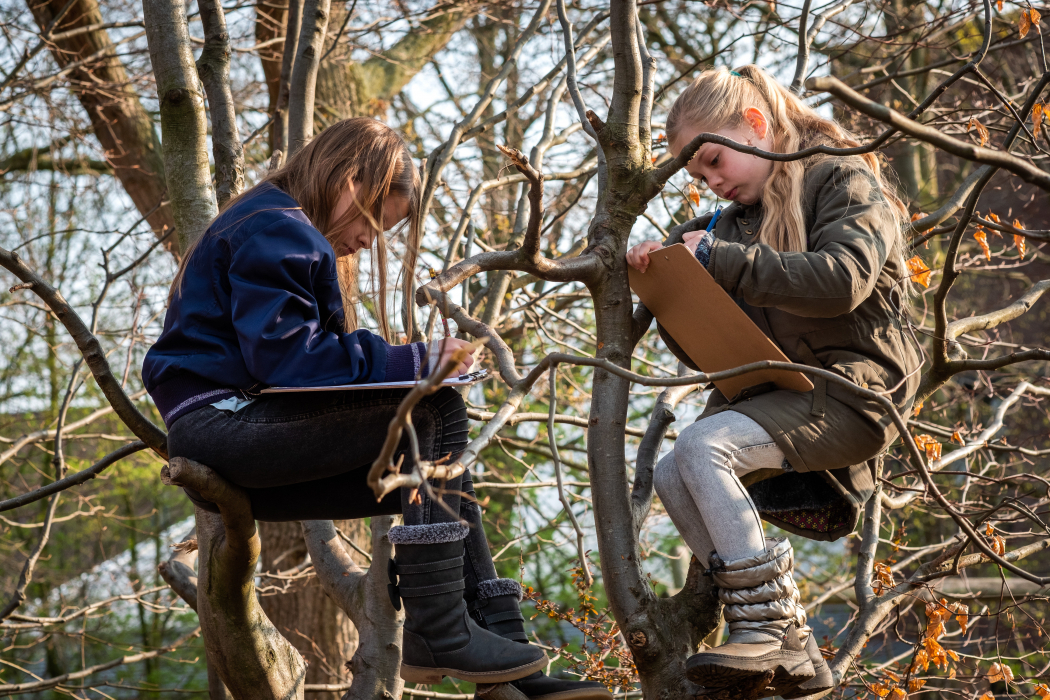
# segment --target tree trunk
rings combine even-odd
[[[307,662],[306,684],[345,683],[351,677],[346,665],[358,647],[358,634],[350,619],[324,592],[316,577],[304,583],[296,582],[284,593],[264,594],[259,598],[263,610],[280,633],[296,648]],[[261,523],[259,527],[262,544],[262,571],[273,572],[295,568],[305,560],[307,552],[301,525],[297,522]],[[364,551],[370,551],[370,532],[363,520],[335,521],[336,526]],[[311,698],[322,700],[338,700],[340,693],[311,693]],[[267,580],[265,586],[282,586],[281,581]],[[352,557],[363,566],[368,565],[358,554]]]
[[[161,147],[152,119],[139,100],[106,30],[100,29],[49,43],[53,59],[62,67],[95,55],[101,56],[96,62],[88,63],[69,72],[68,81],[88,115],[95,135],[116,175],[141,215],[145,218],[158,237],[168,235],[176,226],[170,205],[161,205],[165,198],[165,170]],[[91,25],[100,25],[104,22],[97,0],[77,0],[53,29],[56,34]],[[29,0],[28,4],[42,32],[66,6],[67,0]],[[165,244],[172,253],[179,254],[179,239],[170,235]]]
[[[217,208],[207,149],[207,128],[204,101],[190,43],[185,4],[180,0],[143,0],[143,10],[151,61],[156,82],[160,109],[165,170],[168,175],[168,198],[171,202],[177,232],[182,251],[200,237],[217,214]]]
[[[697,690],[684,676],[684,660],[717,624],[720,610],[713,587],[694,557],[683,590],[671,599],[657,599],[642,568],[635,522],[646,514],[634,512],[626,467],[625,432],[630,382],[614,374],[595,369],[587,441],[588,459],[603,581],[614,615],[634,657],[644,698],[693,698]],[[615,68],[614,89],[607,124],[589,114],[607,161],[607,184],[600,192],[595,216],[588,231],[588,247],[606,266],[599,280],[589,284],[595,312],[598,356],[629,370],[634,343],[632,300],[625,259],[628,238],[634,223],[658,191],[651,177],[651,148],[649,103],[642,97],[649,94],[636,32],[637,10],[635,0],[612,0],[610,22]]]

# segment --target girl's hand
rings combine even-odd
[[[432,341],[440,350],[440,355],[438,367],[430,367],[431,374],[436,371],[452,358],[453,353],[458,349],[462,348],[469,353],[472,344],[468,341],[458,339],[453,337]],[[474,362],[473,356],[468,354],[464,361],[460,362],[457,368],[451,373],[450,377],[454,378],[460,375],[467,373]],[[433,352],[428,354],[433,357]]]
[[[646,241],[631,248],[626,255],[626,259],[629,265],[644,273],[649,265],[649,253],[663,247],[662,243],[655,241]]]
[[[683,235],[683,242],[693,255],[696,256],[696,249],[699,242],[702,237],[708,233],[705,229],[699,229],[697,230],[688,232]]]

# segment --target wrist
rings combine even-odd
[[[714,243],[714,236],[710,231],[699,238],[695,250],[694,254],[697,260],[707,269],[710,260],[711,251]]]

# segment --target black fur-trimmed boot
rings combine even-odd
[[[425,525],[392,527],[388,537],[395,546],[396,558],[389,564],[391,601],[398,610],[403,600],[406,614],[400,675],[407,682],[435,684],[447,676],[479,684],[505,683],[528,676],[546,666],[547,658],[542,650],[534,646],[514,642],[479,627],[469,616],[464,598],[464,539],[470,530],[457,522]]]
[[[479,582],[475,600],[469,604],[470,614],[482,627],[506,639],[527,644],[528,640],[524,627],[524,619],[520,607],[522,596],[521,586],[515,581],[508,579],[491,579]],[[510,683],[531,700],[612,700],[612,696],[601,682],[565,680],[550,677],[537,670],[533,674]]]
[[[792,578],[793,554],[791,545],[787,538],[767,540],[767,549],[758,555],[724,562],[716,553],[711,556],[711,574],[717,586],[730,634],[726,644],[690,657],[685,664],[688,678],[708,690],[708,695],[718,695],[720,691],[728,691],[731,697],[765,697],[788,694],[805,682],[815,678],[814,666],[797,633],[798,591]]]

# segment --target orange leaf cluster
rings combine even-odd
[[[920,689],[925,685],[927,681],[923,679],[911,679],[908,684],[910,692],[916,692]]]
[[[991,538],[991,548],[996,554],[1001,556],[1006,553],[1006,546],[1005,539],[1001,536],[997,534],[994,528],[990,523],[986,523],[985,534]]]
[[[928,288],[932,272],[920,256],[915,256],[906,262],[911,279]]]
[[[991,254],[989,246],[987,242],[987,235],[982,226],[978,226],[976,231],[973,233],[975,239],[980,245],[985,256],[989,260],[991,260]]]
[[[926,638],[936,640],[945,634],[945,624],[954,614],[964,632],[968,621],[968,606],[960,602],[950,604],[943,598],[936,602],[931,602],[926,605],[925,610],[928,619],[926,631]]]
[[[1010,667],[999,663],[1000,662],[994,662],[986,676],[989,683],[993,683],[1001,680],[1008,684],[1013,682],[1014,676]]]
[[[990,135],[988,129],[978,121],[976,117],[971,117],[967,126],[967,132],[969,132],[971,128],[976,130],[979,138],[980,146],[984,147],[988,143]]]
[[[699,206],[700,202],[700,190],[692,183],[687,184],[687,195],[688,199],[692,202],[694,206]]]
[[[964,631],[968,620],[968,607],[962,603],[949,604],[943,597],[940,601],[933,602],[926,604],[925,611],[928,619],[923,645],[916,653],[910,671],[915,674],[920,667],[925,673],[931,663],[943,670],[947,669],[949,659],[959,662],[959,655],[954,651],[943,647],[938,640],[946,633],[945,623],[954,615]],[[955,670],[952,669],[952,678]]]
[[[915,441],[920,450],[924,450],[928,460],[932,462],[941,458],[942,452],[942,444],[936,441],[934,437],[927,434],[915,436]]]
[[[1050,699],[1050,688],[1045,684],[1038,684],[1035,689],[1036,694],[1039,696],[1040,700],[1046,700]]]
[[[1021,38],[1024,38],[1033,27],[1037,32],[1040,31],[1039,26],[1041,15],[1036,9],[1027,8],[1023,10],[1019,19],[1019,31]]]
[[[961,445],[965,444],[963,439],[958,431],[953,431],[951,438],[951,442],[956,442]]]
[[[881,595],[882,591],[895,585],[895,582],[892,573],[891,567],[887,563],[876,562],[873,567],[875,576],[874,591],[876,595]]]
[[[988,692],[984,692],[978,700],[995,700],[995,696]]]
[[[1047,115],[1047,109],[1045,104],[1040,102],[1034,105],[1032,111],[1032,118],[1034,135],[1038,137],[1042,131],[1043,123]]]

